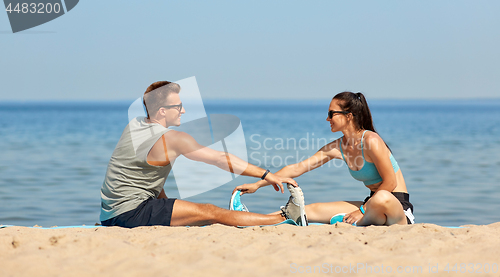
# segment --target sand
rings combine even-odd
[[[204,227],[164,227],[158,226],[129,229],[114,227],[99,227],[87,229],[44,229],[21,227],[11,227],[0,229],[0,276],[95,276],[104,274],[108,276],[284,276],[308,275],[330,276],[339,275],[386,276],[499,276],[500,252],[500,222],[495,224],[452,229],[430,224],[417,224],[412,226],[368,227],[353,227],[344,223],[303,227],[284,225],[265,227],[238,228],[219,225]]]

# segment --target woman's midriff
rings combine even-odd
[[[404,178],[400,169],[397,173],[396,171],[396,188],[391,192],[402,192],[407,193],[407,190]],[[367,186],[365,186],[371,190],[371,191],[375,191],[379,188],[382,183],[383,182],[381,182]]]

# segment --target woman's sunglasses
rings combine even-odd
[[[351,112],[343,111],[336,111],[330,110],[328,113],[328,119],[331,119],[332,118],[334,114],[348,114]]]

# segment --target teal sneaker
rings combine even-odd
[[[330,220],[330,224],[334,224],[338,222],[343,222],[343,219],[346,214],[347,213],[341,213],[334,215]]]
[[[343,222],[344,216],[347,214],[345,213],[341,213],[334,215],[330,220],[330,224],[334,224],[338,222]],[[357,222],[356,222],[351,225],[356,226],[357,226]]]
[[[245,205],[241,202],[241,193],[238,189],[238,191],[234,192],[231,198],[229,206],[229,210],[231,210],[249,212],[249,211]]]

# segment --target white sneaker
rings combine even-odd
[[[287,184],[287,187],[290,192],[291,196],[290,196],[286,206],[281,209],[282,213],[285,217],[285,218],[294,220],[299,226],[308,226],[307,218],[305,212],[305,203],[303,193],[300,187],[295,187],[291,184]]]

